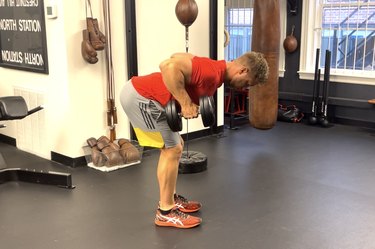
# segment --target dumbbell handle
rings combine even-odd
[[[180,117],[183,117],[181,113],[178,113],[179,118]],[[198,115],[200,115],[201,114],[198,110]],[[184,116],[184,118],[185,118],[185,117]],[[195,116],[195,118],[196,118],[196,117]]]
[[[179,131],[182,129],[182,125],[181,121],[182,115],[180,110],[181,106],[174,100],[171,100],[167,105],[165,109],[166,111],[167,121],[170,128],[174,131]],[[207,127],[213,125],[215,121],[214,106],[210,97],[201,97],[200,99],[200,103],[199,107],[197,111],[198,115],[201,115],[202,120],[205,127]]]

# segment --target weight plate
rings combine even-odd
[[[215,122],[215,109],[214,100],[212,96],[208,97],[209,96],[203,96],[205,97],[200,97],[200,112],[203,123],[204,126],[206,127],[213,126]]]
[[[180,109],[175,100],[171,99],[167,104],[165,108],[166,116],[168,125],[172,131],[177,132],[181,131],[182,129],[182,119],[180,115],[179,116],[180,110]]]
[[[183,130],[182,129],[182,119],[180,114],[181,110],[180,106],[174,99],[173,102],[173,112],[172,112],[174,116],[174,118],[176,130],[172,130],[176,132]]]
[[[178,173],[183,174],[197,173],[200,172],[205,171],[207,168],[207,156],[204,154],[200,152],[194,151],[183,151],[179,164],[179,166]]]

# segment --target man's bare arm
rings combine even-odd
[[[193,55],[184,53],[178,53],[173,55],[168,59],[162,62],[159,66],[162,74],[163,80],[167,88],[181,106],[181,111],[182,115],[186,118],[193,118],[197,116],[198,108],[192,101],[185,88],[185,85],[189,83],[191,78],[192,63],[191,60],[193,57]]]

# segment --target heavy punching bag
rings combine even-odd
[[[268,81],[264,84],[251,87],[249,93],[249,119],[250,123],[254,128],[261,129],[269,129],[273,127],[277,121],[278,93],[278,65],[280,50],[280,9],[279,0],[254,0],[254,10],[252,36],[252,51],[260,52],[264,54],[269,66],[269,76]]]

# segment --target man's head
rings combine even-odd
[[[230,85],[235,88],[240,88],[257,85],[258,84],[264,84],[268,79],[269,69],[267,61],[265,59],[263,54],[258,52],[247,52],[236,59],[232,62],[235,64],[236,71],[235,69],[230,82]]]

